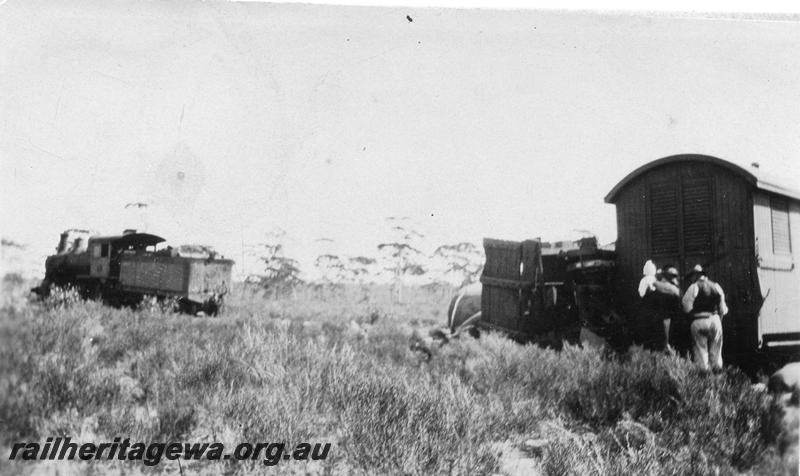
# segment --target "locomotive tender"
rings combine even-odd
[[[63,232],[55,255],[49,256],[45,263],[46,273],[42,284],[33,291],[40,295],[48,295],[52,286],[74,287],[86,298],[101,298],[105,301],[117,304],[132,304],[140,302],[146,296],[154,296],[160,300],[172,299],[181,311],[193,314],[200,312],[211,315],[217,314],[231,283],[232,260],[223,259],[214,252],[205,250],[191,252],[169,247],[156,249],[165,239],[155,235],[127,230],[120,235],[108,236],[97,236],[86,230],[71,229]]]

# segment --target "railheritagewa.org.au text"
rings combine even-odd
[[[265,442],[237,444],[232,451],[227,451],[223,443],[151,442],[131,442],[129,438],[114,438],[111,442],[91,443],[81,443],[73,442],[70,437],[49,437],[43,442],[15,442],[10,450],[9,460],[31,461],[36,460],[74,460],[83,461],[98,460],[141,461],[148,466],[154,466],[165,460],[247,461],[260,460],[265,466],[273,466],[283,461],[298,461],[325,460],[329,454],[332,443],[317,443],[303,442],[291,447],[284,443],[271,443]]]

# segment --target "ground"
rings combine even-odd
[[[486,334],[477,339],[465,335],[441,346],[427,338],[427,330],[445,326],[450,290],[407,289],[398,303],[387,288],[301,289],[277,298],[252,288],[236,288],[222,316],[213,319],[166,313],[158,309],[114,309],[95,302],[73,302],[67,296],[32,304],[25,299],[23,284],[5,283],[0,329],[0,448],[7,455],[15,441],[42,441],[49,436],[70,435],[75,441],[98,442],[120,437],[138,441],[221,442],[232,447],[239,442],[332,442],[327,460],[263,466],[262,462],[164,461],[151,467],[139,462],[21,462],[0,458],[0,473],[25,474],[155,473],[206,474],[495,474],[797,474],[797,432],[788,431],[783,420],[793,418],[792,396],[777,398],[733,368],[720,375],[704,375],[684,360],[634,349],[621,356],[568,346],[560,352],[512,343],[500,335]]]

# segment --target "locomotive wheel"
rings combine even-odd
[[[87,288],[86,299],[93,300],[97,300],[102,299],[102,287],[100,283],[96,283],[94,284],[90,284],[86,286]]]
[[[49,296],[51,291],[51,283],[45,278],[40,285],[35,287],[31,289],[31,292],[35,294],[39,298],[43,299]]]

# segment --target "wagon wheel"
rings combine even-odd
[[[222,296],[214,295],[205,302],[202,307],[203,312],[207,315],[212,316],[218,316],[221,312],[224,305],[224,301]]]
[[[178,301],[179,307],[179,311],[186,314],[192,315],[196,315],[199,310],[200,310],[200,306],[196,303],[185,298],[183,298]]]

